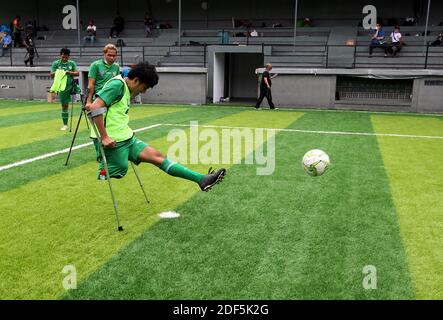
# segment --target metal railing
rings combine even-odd
[[[287,43],[245,43],[225,44],[229,46],[247,45],[260,46],[265,59],[278,67],[341,68],[382,68],[405,69],[415,68],[420,69],[443,69],[443,47],[432,47],[429,42],[426,46],[415,44],[406,45],[398,54],[396,58],[384,58],[384,52],[376,47],[374,51],[373,58],[369,58],[369,44],[365,42],[359,42],[352,46],[344,45],[335,45],[307,40],[295,45]],[[133,46],[125,46],[119,47],[119,54],[118,61],[122,67],[143,61],[148,61],[157,66],[186,66],[207,67],[207,56],[209,43],[192,43],[180,47],[176,45],[150,45],[137,47]],[[88,66],[92,61],[102,57],[102,46],[70,46],[72,60],[76,61],[78,66]],[[34,60],[35,66],[50,66],[53,60],[58,59],[60,47],[38,47]],[[5,57],[0,57],[0,66],[24,66],[24,60],[26,53],[25,49],[8,48]]]

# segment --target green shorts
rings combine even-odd
[[[65,90],[60,92],[59,93],[59,98],[61,105],[65,105],[70,103],[72,98],[72,94],[76,94],[80,93],[80,89],[77,85],[73,90],[72,86],[67,86]]]
[[[71,101],[71,88],[67,88],[66,90],[59,92],[59,98],[61,105],[65,105],[70,103]]]
[[[140,153],[149,145],[137,138],[133,137],[130,139],[117,143],[116,147],[112,148],[108,148],[104,149],[107,161],[109,173],[110,177],[119,179],[124,177],[128,170],[128,160],[137,165],[141,162],[138,159]],[[98,175],[98,179],[100,179],[100,171],[105,167],[102,159],[99,166]]]

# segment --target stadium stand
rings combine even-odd
[[[39,30],[36,45],[38,55],[34,62],[37,67],[48,67],[57,56],[60,48],[66,46],[71,49],[71,58],[85,69],[92,61],[102,57],[101,48],[109,42],[119,46],[118,62],[124,67],[141,61],[148,61],[159,67],[177,70],[190,70],[184,68],[201,68],[199,72],[207,72],[207,99],[213,97],[214,65],[215,54],[224,55],[253,54],[261,56],[259,65],[247,65],[247,72],[233,67],[238,62],[234,57],[231,66],[227,65],[225,77],[232,80],[230,73],[237,73],[238,79],[231,92],[249,92],[251,98],[257,90],[243,87],[242,83],[250,80],[251,71],[263,66],[263,62],[270,62],[276,70],[288,70],[294,74],[322,74],[326,77],[335,77],[331,85],[339,88],[339,103],[365,98],[358,82],[351,86],[351,80],[343,70],[362,70],[358,75],[366,77],[372,74],[372,70],[386,70],[386,77],[424,77],[423,70],[429,70],[432,77],[440,77],[439,70],[443,70],[443,46],[425,46],[423,11],[417,25],[405,26],[406,17],[413,16],[413,0],[401,2],[394,0],[390,4],[380,1],[373,2],[382,8],[384,27],[387,37],[394,28],[394,22],[400,24],[405,44],[396,58],[385,58],[383,50],[375,50],[372,57],[368,58],[369,32],[358,25],[361,21],[361,1],[344,1],[347,5],[334,6],[331,1],[320,1],[316,4],[300,0],[300,13],[312,18],[313,26],[303,27],[299,24],[294,38],[293,4],[289,0],[274,0],[272,10],[262,1],[257,1],[255,6],[232,0],[210,3],[211,12],[203,10],[197,0],[189,0],[184,7],[180,38],[179,33],[176,8],[164,1],[149,1],[158,28],[154,28],[151,36],[147,37],[143,25],[144,7],[141,11],[136,0],[125,0],[125,10],[122,14],[126,20],[125,28],[118,38],[109,38],[109,31],[116,8],[110,8],[105,12],[96,10],[103,1],[85,3],[81,12],[83,22],[93,19],[97,27],[96,45],[79,46],[77,30],[61,30],[60,16],[46,13],[48,2],[43,0],[38,24],[47,27],[47,31]],[[23,59],[26,53],[25,48],[13,48],[4,57],[0,57],[0,66],[24,67]],[[440,18],[434,12],[431,16],[427,44],[431,43],[443,29],[437,26]],[[399,88],[392,86],[390,90],[403,91],[412,86],[410,81]],[[22,21],[33,19],[31,9],[22,14]],[[357,90],[348,97],[345,90],[351,87]],[[438,3],[434,9],[437,13],[443,6]],[[84,26],[81,27],[81,40],[85,34]],[[61,3],[53,10],[61,12]],[[172,25],[171,29],[159,28],[166,25]],[[283,26],[276,28],[272,27],[276,22]],[[429,85],[427,89],[434,90],[436,85]],[[8,16],[15,16],[16,12],[10,11]],[[6,21],[10,18],[0,17],[0,21]],[[418,72],[413,75],[409,74],[409,70]],[[365,82],[368,89],[373,83]],[[323,99],[322,104],[327,105],[328,101]],[[255,37],[249,34],[254,29]],[[236,20],[243,20],[243,26]],[[287,100],[292,103],[289,96]]]
[[[263,56],[265,60],[270,62],[277,67],[321,67],[374,68],[412,69],[421,68],[443,68],[443,47],[424,47],[423,27],[404,27],[402,30],[406,44],[397,58],[393,59],[385,59],[382,50],[375,50],[372,58],[368,58],[368,49],[369,39],[367,31],[361,28],[351,27],[333,28],[313,27],[298,32],[296,42],[291,34],[295,31],[291,28],[254,28],[258,33],[259,37],[237,36],[241,33],[245,33],[244,29],[225,30],[211,29],[187,29],[182,31],[181,46],[178,46],[177,31],[173,29],[157,30],[155,35],[147,38],[141,28],[128,28],[123,31],[121,37],[109,39],[107,35],[109,30],[102,28],[97,30],[97,38],[95,46],[85,45],[79,51],[76,32],[63,30],[39,32],[36,43],[38,52],[36,63],[40,66],[49,65],[61,47],[66,46],[72,49],[72,56],[79,65],[88,65],[91,60],[101,57],[101,47],[107,43],[114,43],[118,45],[118,39],[123,40],[124,46],[122,50],[124,64],[130,64],[145,59],[158,66],[206,66],[206,45],[259,45],[271,47],[271,54]],[[0,58],[0,65],[4,66],[11,65],[21,66],[26,53],[25,49],[15,48],[11,51],[12,59],[7,55]],[[440,30],[438,27],[431,27],[428,43],[437,36]],[[219,32],[227,32],[229,36],[224,44]],[[356,45],[351,48],[345,44],[347,40],[353,40]],[[338,28],[341,32],[338,37],[335,32]],[[387,31],[394,27],[386,26]]]

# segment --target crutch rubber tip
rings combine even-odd
[[[118,229],[118,231],[124,231],[123,227],[121,226],[119,226]]]

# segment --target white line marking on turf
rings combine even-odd
[[[199,125],[199,127],[206,128],[235,129],[253,129],[272,130],[284,132],[310,133],[317,134],[326,134],[345,135],[368,136],[394,137],[401,138],[428,139],[443,139],[443,136],[427,136],[413,135],[397,134],[375,133],[350,132],[332,131],[325,131],[305,130],[297,129],[275,128],[262,128],[246,127],[228,126],[206,125]],[[0,171],[6,170],[11,168],[20,166],[40,160],[52,157],[61,154],[69,152],[69,147],[65,149],[61,150],[24,160],[13,163],[0,167]],[[154,128],[162,126],[183,127],[191,127],[187,124],[156,124],[147,127],[141,128],[134,130],[135,133],[140,132],[148,130]],[[80,149],[88,146],[92,144],[92,142],[84,144],[73,147],[73,151],[74,150]]]
[[[28,159],[13,163],[0,167],[0,171],[6,170],[11,168],[20,166],[26,164],[52,157],[60,154],[67,153],[68,153],[70,148],[65,148],[67,149],[60,150],[55,152],[44,154],[43,155]],[[75,150],[83,148],[87,146],[92,145],[92,142],[84,144],[80,145],[79,145],[72,148],[72,150]]]
[[[370,136],[374,136],[406,138],[429,139],[443,139],[443,136],[426,136],[416,135],[398,134],[376,133],[352,132],[330,131],[323,131],[305,130],[297,129],[275,128],[264,128],[244,127],[228,126],[206,125],[198,125],[199,127],[208,128],[234,129],[253,129],[272,130],[286,132],[308,133],[321,134],[326,134],[347,135]],[[166,126],[189,127],[191,125],[184,124],[161,124]]]
[[[0,167],[0,171],[6,170],[26,164],[45,159],[56,156],[57,155],[65,153],[68,153],[70,148],[66,148],[61,150],[45,154],[35,157],[29,159],[23,160],[13,163],[6,165]],[[134,130],[134,132],[140,132],[144,131],[161,126],[163,124],[156,124],[150,126]],[[89,146],[93,144],[92,142],[91,142],[80,145],[74,146],[72,149],[73,151],[76,150]]]

